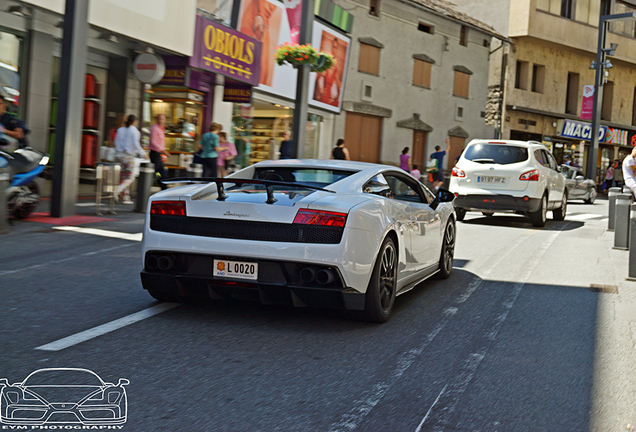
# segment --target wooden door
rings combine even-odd
[[[413,134],[412,153],[412,166],[418,165],[418,169],[422,172],[426,172],[426,162],[428,159],[426,153],[426,132],[414,130]]]
[[[378,163],[380,150],[382,129],[382,118],[380,117],[347,112],[346,118],[345,135],[345,146],[349,151],[351,160],[374,163]]]
[[[453,137],[449,137],[449,142],[450,144],[448,154],[446,155],[447,159],[447,167],[444,168],[452,169],[456,163],[456,159],[460,156],[464,149],[465,143],[465,138]]]

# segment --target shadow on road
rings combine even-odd
[[[529,218],[518,215],[501,215],[497,214],[493,216],[473,217],[469,219],[465,219],[462,223],[470,225],[497,226],[504,227],[528,229],[533,229],[551,231],[557,230],[560,231],[568,231],[577,229],[583,227],[586,223],[579,221],[568,221],[566,215],[566,220],[561,222],[548,219],[545,227],[539,228],[534,228]]]

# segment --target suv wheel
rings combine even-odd
[[[541,203],[539,209],[537,211],[530,213],[531,222],[534,227],[544,227],[546,223],[547,219],[547,196],[544,194],[541,200]]]
[[[565,193],[564,192],[561,207],[553,210],[553,219],[557,221],[562,221],[565,219],[567,208],[567,194]]]

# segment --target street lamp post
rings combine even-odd
[[[611,48],[606,49],[605,47],[607,28],[608,23],[614,21],[621,21],[636,20],[636,13],[632,12],[622,14],[606,15],[600,16],[599,30],[596,61],[591,66],[596,70],[595,77],[595,84],[593,104],[592,127],[592,133],[590,147],[588,156],[587,175],[590,179],[596,180],[597,161],[599,145],[599,139],[601,115],[601,108],[605,75],[605,70],[612,67],[610,63],[606,60],[606,55],[614,55],[617,44],[611,44]]]

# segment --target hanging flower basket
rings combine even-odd
[[[287,43],[278,47],[275,57],[278,65],[282,65],[287,63],[295,67],[299,67],[303,65],[310,65],[313,72],[324,72],[331,68],[335,63],[336,61],[330,53],[319,52],[309,44],[305,45],[290,45]]]

